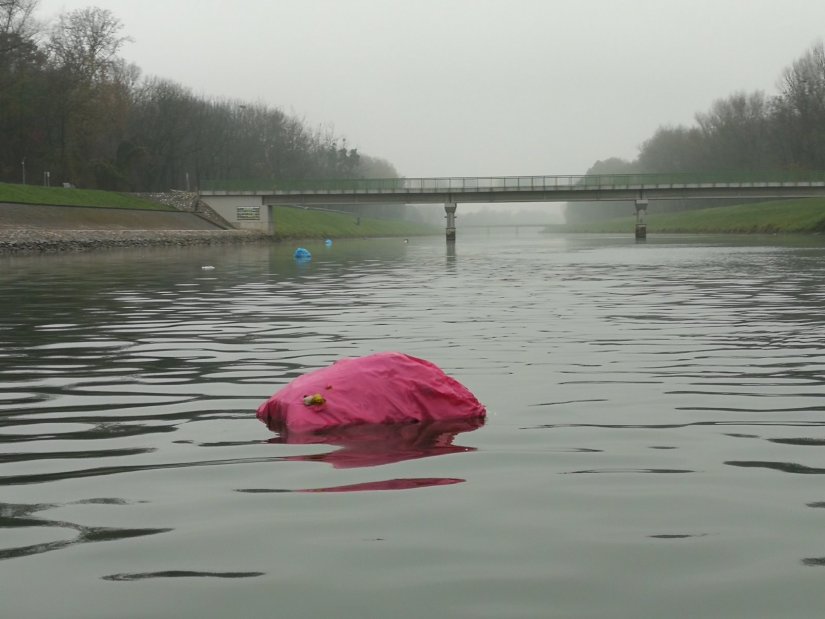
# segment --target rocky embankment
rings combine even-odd
[[[260,232],[240,230],[76,230],[67,229],[51,230],[39,228],[0,228],[0,254],[9,253],[38,253],[76,251],[133,247],[209,245],[257,242],[267,240],[271,241],[271,237]]]

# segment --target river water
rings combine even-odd
[[[825,239],[654,237],[639,245],[628,236],[551,236],[522,232],[461,234],[454,252],[440,238],[312,243],[313,261],[296,265],[292,245],[138,250],[55,256],[0,257],[0,615],[4,618],[341,618],[748,617],[820,617],[825,602]],[[392,427],[364,442],[329,436],[317,444],[288,443],[255,419],[255,407],[292,378],[342,357],[395,349],[433,361],[470,388],[490,411],[485,425],[410,436]]]

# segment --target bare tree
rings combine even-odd
[[[757,91],[749,94],[743,92],[735,93],[727,98],[715,101],[708,112],[696,114],[696,119],[703,138],[707,169],[746,170],[771,168],[776,161],[772,154],[769,125],[770,121],[770,105],[762,92]]]
[[[129,41],[129,37],[121,36],[122,24],[109,10],[93,7],[89,7],[60,15],[50,34],[47,46],[56,65],[76,77],[89,83],[103,81],[109,78],[118,65],[117,55],[123,44]]]
[[[21,38],[26,38],[32,36],[36,29],[36,25],[33,15],[39,0],[0,0],[0,38],[4,35],[16,35]]]
[[[130,95],[128,81],[133,74],[116,54],[129,37],[121,36],[122,24],[110,11],[94,7],[89,7],[59,15],[44,46],[49,55],[51,76],[53,131],[59,154],[55,159],[57,169],[64,180],[87,186],[96,186],[104,176],[108,185],[113,184],[111,161],[115,159],[119,143],[123,136]]]
[[[775,107],[775,120],[788,140],[787,151],[791,160],[789,164],[795,167],[815,169],[825,169],[825,47],[821,41],[814,45],[802,56],[783,72],[779,85],[781,93]]]

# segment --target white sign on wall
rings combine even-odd
[[[258,221],[261,219],[260,212],[260,206],[239,206],[237,208],[236,217],[238,221],[245,221],[254,220]]]

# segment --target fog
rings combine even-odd
[[[40,0],[39,17],[51,19],[59,12],[94,5],[114,12],[132,39],[120,53],[145,73],[172,79],[205,96],[237,98],[280,108],[303,119],[309,126],[329,128],[361,152],[390,160],[404,176],[474,176],[582,173],[597,160],[613,156],[634,159],[639,145],[661,125],[688,124],[714,101],[738,90],[774,92],[780,72],[823,34],[825,3],[820,0],[587,0],[565,1],[531,0],[174,0]]]

